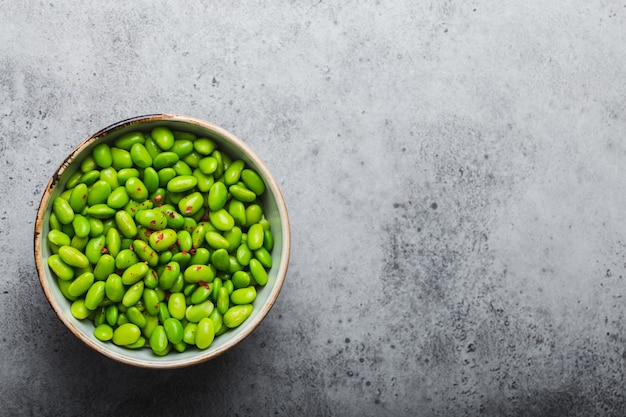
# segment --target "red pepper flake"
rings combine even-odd
[[[189,214],[190,213],[193,211],[193,207],[190,205],[185,208],[185,213]]]
[[[129,244],[129,249],[132,250],[134,250],[133,247],[132,243],[130,246]]]
[[[184,255],[186,255],[188,252],[185,250],[184,249],[181,253]]]
[[[154,305],[154,309],[158,309],[159,308],[159,304],[158,303]]]
[[[169,216],[170,218],[174,218],[175,216],[174,212],[169,212]]]
[[[150,224],[154,226],[155,224],[156,226],[156,222],[157,221],[154,220],[150,221]]]
[[[192,256],[193,255],[196,253],[196,248],[191,248],[189,252]]]
[[[202,270],[202,267],[199,265],[195,267],[195,270],[198,271]]]
[[[203,283],[201,284],[205,289],[209,290],[211,289],[209,284],[207,283]]]
[[[162,200],[162,196],[160,195],[156,195],[155,197],[155,201],[158,202],[160,202]]]
[[[161,234],[157,236],[157,242],[159,242],[164,239],[164,235],[162,232]]]
[[[171,265],[167,265],[166,268],[171,271],[172,270],[172,266]]]
[[[201,220],[204,221],[208,221],[209,218],[207,214],[205,214],[203,215]]]
[[[108,249],[105,247],[104,246],[101,250],[101,254],[105,254],[108,253]]]

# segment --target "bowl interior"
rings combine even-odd
[[[269,312],[281,289],[287,270],[290,249],[289,226],[286,208],[278,185],[261,159],[239,138],[219,127],[207,122],[185,116],[160,114],[140,117],[120,122],[102,130],[80,144],[56,171],[49,183],[40,205],[35,228],[35,257],[41,284],[45,294],[57,315],[72,332],[89,346],[99,352],[115,360],[135,366],[154,368],[171,368],[187,366],[208,360],[221,354],[241,341],[254,330]],[[268,283],[258,290],[257,297],[253,303],[254,309],[252,315],[239,327],[231,330],[216,338],[211,346],[205,350],[191,349],[181,353],[173,351],[164,357],[156,357],[150,349],[132,350],[116,346],[111,342],[101,342],[93,336],[93,323],[88,320],[81,321],[74,318],[70,311],[70,302],[63,296],[52,273],[47,264],[47,259],[51,254],[46,237],[49,231],[49,218],[52,202],[64,190],[63,186],[71,175],[80,169],[80,164],[91,152],[96,145],[103,142],[110,143],[123,134],[137,130],[148,131],[158,125],[166,126],[173,130],[179,130],[193,133],[200,137],[207,137],[214,140],[219,149],[234,159],[242,159],[262,177],[266,184],[266,191],[262,197],[265,215],[270,223],[275,242],[272,254],[274,262],[272,268],[268,270]]]

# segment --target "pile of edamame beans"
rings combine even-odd
[[[207,349],[218,336],[240,325],[251,315],[258,288],[266,285],[272,262],[273,236],[259,197],[266,191],[262,178],[241,159],[234,160],[218,148],[212,139],[158,125],[149,131],[136,131],[124,134],[109,144],[100,142],[81,163],[80,169],[68,179],[62,193],[53,200],[49,220],[50,229],[47,238],[51,253],[46,262],[56,278],[61,292],[71,302],[71,313],[76,319],[94,321],[93,335],[99,340],[132,349],[149,348],[157,356],[194,349]]]

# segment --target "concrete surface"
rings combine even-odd
[[[626,5],[616,1],[433,1],[149,2],[48,2],[0,0],[0,293],[0,416],[163,416],[167,415],[282,416],[626,416],[625,379],[626,208]],[[207,119],[235,133],[256,149],[279,180],[290,212],[293,236],[292,262],[282,294],[262,326],[236,349],[214,361],[187,369],[161,372],[130,368],[95,354],[73,338],[56,319],[39,286],[32,254],[32,231],[39,199],[51,174],[74,146],[106,125],[127,117],[156,112],[174,112]]]

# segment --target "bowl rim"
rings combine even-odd
[[[116,122],[100,130],[78,144],[61,163],[50,178],[45,188],[39,204],[34,230],[34,253],[37,272],[42,289],[49,303],[57,316],[74,335],[92,349],[109,358],[125,364],[143,368],[160,369],[169,369],[186,367],[208,361],[221,355],[241,342],[254,331],[265,318],[273,306],[282,288],[287,272],[291,250],[290,223],[284,198],[278,184],[264,162],[253,149],[237,136],[216,124],[194,117],[173,113],[157,113],[133,117]],[[209,349],[191,358],[181,359],[172,359],[167,356],[146,360],[123,355],[103,347],[84,335],[71,320],[62,311],[58,301],[53,294],[46,277],[45,264],[41,250],[43,242],[42,230],[51,194],[58,185],[62,175],[79,155],[93,143],[119,130],[147,122],[174,122],[187,123],[209,131],[225,139],[245,154],[255,165],[262,175],[275,198],[283,234],[282,239],[281,262],[278,266],[276,281],[270,292],[267,301],[262,305],[258,314],[235,336],[214,350]]]

